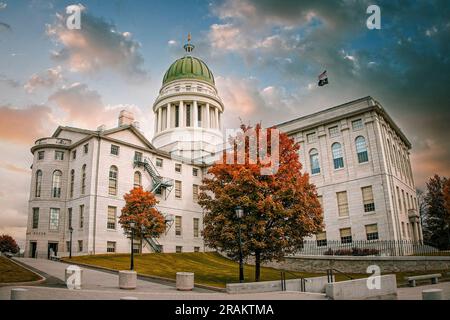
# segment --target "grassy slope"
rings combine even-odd
[[[0,257],[0,283],[26,282],[31,281],[35,281],[41,279],[36,274],[20,266],[15,263],[4,257]]]
[[[195,272],[195,283],[221,287],[225,287],[226,283],[238,282],[239,264],[223,257],[216,253],[156,253],[152,254],[135,255],[135,269],[138,273],[176,279],[176,272]],[[130,260],[129,254],[115,254],[113,255],[102,255],[73,257],[72,261],[105,267],[118,270],[129,270]],[[261,281],[276,280],[280,280],[280,270],[263,267],[261,270]],[[248,265],[244,266],[245,277],[248,282],[254,281],[254,266]],[[317,276],[317,274],[294,272],[291,274],[286,274],[286,278]]]

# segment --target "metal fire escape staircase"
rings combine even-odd
[[[144,159],[140,158],[134,158],[134,167],[143,167],[152,179],[152,187],[150,191],[154,193],[159,189],[165,189],[164,196],[166,201],[172,189],[174,184],[172,179],[162,177],[157,170],[150,158],[145,157]],[[145,242],[151,247],[154,252],[158,253],[162,251],[162,247],[156,238],[150,237],[144,237]],[[168,230],[172,225],[174,220],[172,215],[165,215],[166,231],[166,235]]]

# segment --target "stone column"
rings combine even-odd
[[[418,222],[416,222],[418,221],[414,222],[413,226],[414,238],[415,241],[419,241],[420,240],[419,237]]]
[[[167,126],[166,124],[167,129],[170,129],[171,127],[171,105],[169,102],[167,105]]]
[[[206,106],[206,118],[204,122],[207,125],[204,127],[209,128],[210,128],[210,110],[209,103],[207,103]]]
[[[158,125],[157,129],[158,127],[157,131],[160,132],[162,129],[162,114],[161,107],[159,107],[158,110]]]
[[[218,108],[216,107],[214,108],[215,114],[215,129],[219,130],[219,115]]]
[[[180,101],[179,104],[179,127],[185,127],[184,112],[184,108],[183,101]]]
[[[194,128],[198,127],[198,107],[197,102],[195,99],[193,102],[193,126]]]

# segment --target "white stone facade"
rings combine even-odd
[[[140,172],[142,186],[146,189],[151,189],[153,181],[148,173],[142,168],[134,167],[135,152],[140,152],[143,157],[161,165],[156,167],[160,176],[176,181],[181,181],[181,196],[176,198],[175,185],[171,193],[167,190],[156,196],[159,201],[157,208],[165,215],[172,215],[177,219],[181,218],[181,227],[180,234],[176,234],[176,222],[172,224],[166,235],[162,235],[159,241],[164,252],[187,251],[204,251],[204,246],[201,236],[202,210],[194,199],[194,185],[200,186],[204,168],[172,159],[168,153],[155,149],[133,125],[126,124],[117,128],[103,131],[92,131],[60,126],[51,138],[40,139],[32,149],[34,156],[32,171],[33,176],[30,190],[29,213],[27,236],[26,255],[32,256],[34,249],[39,257],[48,257],[49,244],[54,243],[58,245],[54,249],[60,255],[68,255],[70,238],[69,227],[69,212],[72,211],[72,255],[114,252],[129,252],[131,245],[130,240],[126,238],[118,222],[120,211],[124,204],[123,195],[131,190],[135,183],[134,176],[136,171]],[[109,187],[111,166],[117,167],[117,195],[111,195]],[[61,191],[54,193],[53,177],[55,170],[62,172],[60,185]],[[108,206],[116,209],[114,226],[108,224]],[[58,210],[58,223],[51,223],[50,211]],[[38,171],[42,172],[42,181],[39,193],[36,179]],[[55,160],[56,151],[64,152],[63,160]],[[152,252],[151,247],[144,242],[142,252]],[[39,219],[33,223],[33,213],[38,208]],[[83,190],[83,165],[86,169],[84,193]],[[71,192],[71,173],[73,169],[74,174],[73,191]],[[112,154],[112,146],[118,147],[118,154]],[[176,164],[182,168],[180,173],[175,168]],[[194,232],[194,218],[198,226]],[[43,151],[43,159],[38,158]]]
[[[379,103],[370,97],[366,97],[313,114],[280,124],[276,127],[286,133],[300,144],[300,161],[303,165],[303,171],[309,173],[311,181],[317,186],[324,210],[325,233],[319,235],[316,239],[327,240],[339,240],[350,233],[353,240],[407,240],[422,241],[422,233],[419,221],[416,193],[409,157],[410,143]],[[337,142],[341,147],[341,153],[337,152],[337,169],[334,161],[332,147]],[[341,201],[341,213],[338,207],[338,194],[346,191],[347,205]],[[318,159],[318,166],[312,167],[312,154]],[[357,138],[359,142],[365,141],[366,153],[362,152],[364,145],[360,143],[357,150]],[[363,187],[367,195],[364,202],[363,195]]]

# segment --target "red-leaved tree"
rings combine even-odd
[[[158,202],[155,197],[151,192],[143,190],[143,187],[136,187],[128,193],[124,195],[125,205],[121,211],[121,215],[119,218],[119,222],[126,233],[130,233],[130,222],[133,221],[136,225],[134,233],[137,238],[150,237],[157,237],[165,231],[165,221],[164,216],[154,207]]]
[[[235,206],[241,206],[246,213],[240,221],[241,228],[242,248],[244,257],[253,256],[255,260],[255,281],[260,281],[260,267],[262,262],[283,259],[285,255],[293,253],[301,248],[304,237],[310,236],[322,230],[322,211],[315,186],[309,182],[309,174],[302,174],[298,154],[299,146],[284,133],[280,133],[277,147],[272,145],[272,132],[258,125],[254,128],[241,126],[242,132],[230,140],[235,149],[223,155],[223,159],[209,168],[208,176],[204,178],[198,203],[205,209],[203,234],[206,245],[227,253],[230,258],[237,259],[239,255],[238,228],[239,222],[235,215]],[[268,167],[261,159],[275,154],[275,147],[279,149],[279,167],[270,175],[262,174],[261,169]],[[249,129],[256,135],[257,147],[250,148]],[[245,162],[237,161],[240,148],[245,148]],[[265,140],[267,144],[267,153],[260,151],[260,143]],[[257,152],[256,163],[250,151]],[[227,159],[234,159],[233,164],[227,164]],[[272,169],[276,168],[272,162]]]
[[[14,254],[18,252],[19,251],[19,247],[14,239],[9,235],[0,235],[0,252],[10,252]]]

